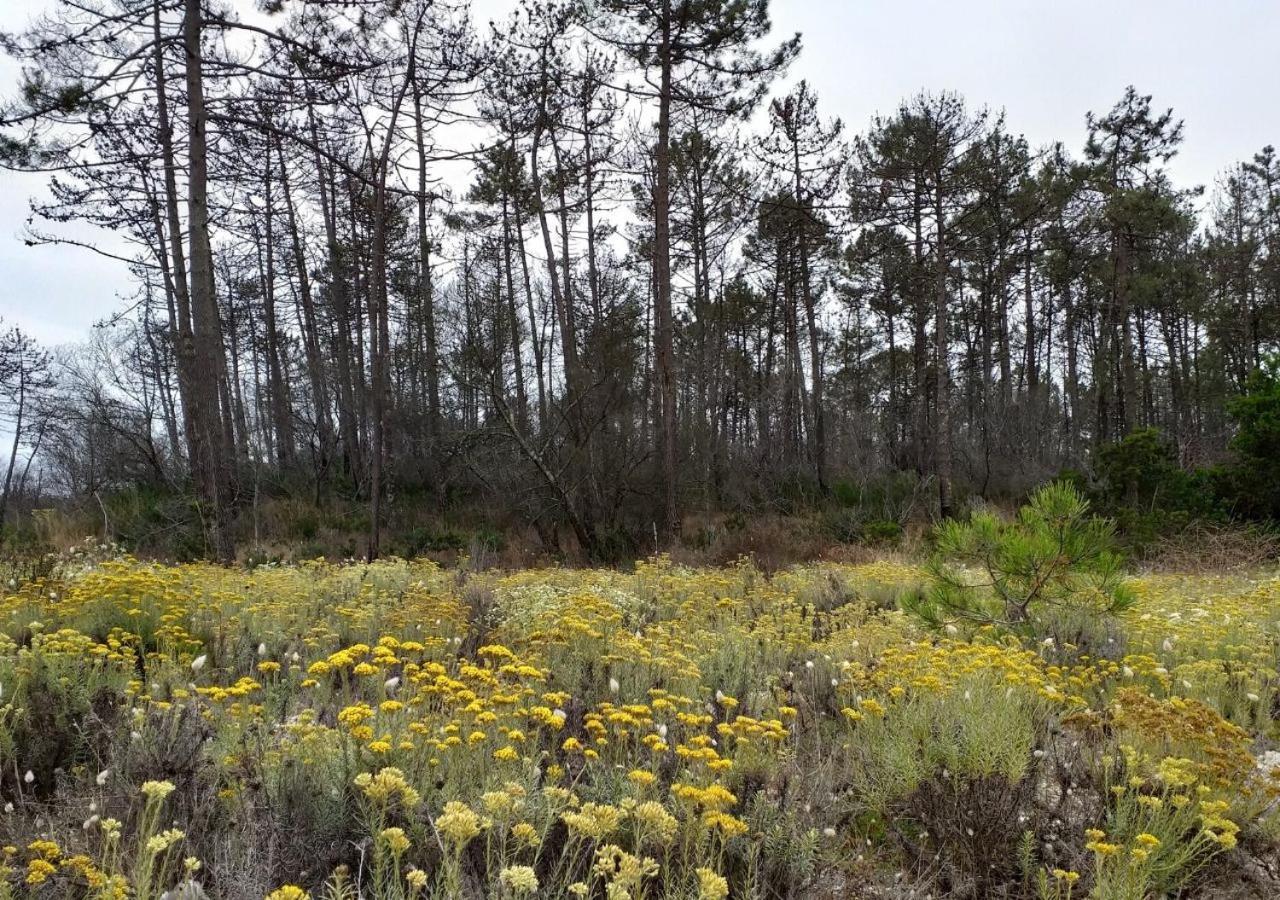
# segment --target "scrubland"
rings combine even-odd
[[[487,573],[417,561],[226,568],[202,564],[169,566],[89,551],[45,579],[8,585],[0,609],[1,897],[297,898],[524,897],[682,898],[959,897],[1108,898],[1274,896],[1280,753],[1274,752],[1280,580],[1270,574],[1130,577],[1131,602],[1118,615],[1079,616],[1033,638],[963,619],[934,626],[908,611],[928,574],[909,562],[810,565],[765,575],[748,560],[722,568],[685,568],[659,556],[627,571],[550,569]]]

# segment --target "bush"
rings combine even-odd
[[[14,780],[5,788],[19,791],[18,772],[28,769],[33,775],[32,787],[41,794],[49,794],[55,788],[56,773],[94,758],[126,700],[126,688],[134,671],[121,660],[99,659],[87,664],[84,652],[93,646],[93,640],[73,632],[44,634],[34,622],[25,637],[30,643],[0,662],[0,683],[8,687],[0,713],[0,759],[8,764],[1,778]],[[12,653],[12,641],[5,637],[6,650]]]
[[[863,518],[860,510],[844,507],[826,511],[820,516],[820,521],[823,532],[838,543],[850,544],[858,542],[862,538],[863,526]]]
[[[304,510],[292,523],[291,536],[297,539],[305,541],[314,541],[320,530],[320,523],[318,514],[313,510]]]
[[[1216,483],[1220,479],[1209,469],[1198,469],[1188,472],[1180,467],[1173,443],[1157,428],[1142,428],[1134,431],[1121,440],[1099,450],[1097,467],[1100,483],[1093,495],[1099,506],[1115,519],[1118,531],[1131,547],[1140,550],[1196,521],[1223,519]]]
[[[903,527],[895,520],[876,517],[873,512],[865,508],[843,506],[824,511],[819,520],[823,532],[833,539],[844,544],[864,543],[869,544],[887,544],[896,542],[903,534]]]
[[[1055,621],[1083,612],[1106,615],[1116,614],[1134,601],[1122,581],[1121,558],[1114,550],[1114,525],[1110,520],[1089,514],[1089,504],[1072,486],[1055,482],[1038,490],[1011,522],[988,510],[974,513],[969,522],[946,521],[935,530],[936,552],[926,568],[930,581],[925,591],[904,601],[910,610],[935,626],[959,620],[981,625],[995,625],[1025,633],[1041,633]]]
[[[953,692],[923,691],[891,705],[888,714],[853,712],[853,784],[861,805],[887,827],[911,856],[921,861],[936,856],[953,883],[972,880],[989,890],[1011,874],[1017,841],[1027,825],[1036,778],[1034,748],[1042,742],[1049,717],[1048,704],[1030,688],[1013,689],[996,673],[981,670],[962,679]]]
[[[903,528],[898,522],[887,520],[874,520],[866,523],[862,529],[863,539],[869,543],[878,544],[886,544],[895,543],[903,536]]]
[[[897,472],[873,478],[863,483],[839,481],[832,486],[832,496],[842,507],[859,509],[865,519],[872,520],[901,522],[908,520],[916,510],[927,485],[913,472]]]
[[[33,530],[6,529],[0,541],[0,581],[11,588],[19,584],[52,575],[58,562],[54,547]]]
[[[1156,428],[1139,429],[1099,451],[1096,468],[1099,483],[1093,495],[1100,507],[1115,517],[1120,532],[1132,546],[1143,547],[1197,522],[1223,522],[1230,519],[1264,522],[1280,521],[1280,358],[1270,360],[1251,374],[1243,394],[1229,401],[1226,409],[1238,428],[1229,446],[1235,458],[1226,463],[1187,471],[1179,465],[1174,444]],[[1081,484],[1083,480],[1075,473],[1062,473]]]
[[[415,527],[406,532],[398,541],[397,554],[406,558],[416,558],[431,552],[463,551],[468,545],[467,537],[460,532],[447,528],[438,530],[422,527]]]
[[[1179,466],[1175,446],[1156,427],[1136,429],[1119,441],[1102,448],[1098,455],[1098,474],[1102,482],[1101,496],[1111,507],[1125,505],[1150,510],[1158,503],[1165,509],[1188,509],[1203,505],[1203,495],[1196,492],[1192,477]]]
[[[1228,411],[1237,424],[1238,431],[1230,444],[1237,458],[1226,474],[1234,513],[1253,519],[1280,520],[1280,358],[1273,358],[1251,375],[1244,394],[1228,403]]]

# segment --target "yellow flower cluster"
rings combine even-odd
[[[0,601],[0,745],[14,748],[17,772],[42,771],[28,726],[33,696],[69,721],[89,722],[96,706],[118,710],[124,739],[141,746],[192,720],[209,736],[194,761],[220,798],[208,815],[250,816],[263,785],[298,787],[359,818],[376,856],[395,863],[376,876],[407,897],[459,890],[463,856],[484,854],[492,895],[643,897],[660,892],[716,900],[760,889],[731,859],[760,860],[790,833],[796,859],[844,859],[846,834],[874,842],[884,831],[871,815],[867,771],[879,764],[900,784],[952,779],[956,759],[972,749],[984,771],[1018,774],[1071,740],[1101,756],[1097,810],[1101,829],[1078,841],[1101,866],[1155,871],[1191,846],[1199,859],[1235,845],[1242,829],[1276,804],[1277,782],[1253,757],[1279,687],[1280,579],[1147,577],[1134,582],[1139,601],[1125,613],[1115,643],[1084,646],[1017,639],[990,629],[934,634],[893,607],[897,597],[920,586],[922,571],[907,564],[813,565],[767,576],[748,561],[720,569],[690,569],[658,557],[626,570],[458,573],[426,561],[272,566],[246,571],[202,564],[167,566],[124,558],[94,565],[66,577],[15,585]],[[84,843],[54,843],[18,829],[0,883],[111,896],[135,891],[136,860],[149,855],[168,882],[199,877],[199,862],[180,867],[179,854],[201,845],[193,824],[158,814],[179,788],[169,781],[147,781],[131,797],[151,813],[89,820]],[[1022,717],[1003,733],[941,736],[928,713],[1004,700]],[[85,785],[94,802],[118,802],[109,775],[71,765],[63,781]],[[1081,874],[1060,868],[1042,873],[1066,897]],[[305,900],[304,888],[286,883],[268,900]],[[829,781],[819,797],[797,787],[818,776]],[[317,891],[322,876],[281,872]],[[545,861],[559,851],[581,855],[573,865]],[[553,872],[579,881],[547,885]]]

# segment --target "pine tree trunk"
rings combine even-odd
[[[231,520],[232,502],[231,448],[226,445],[219,404],[219,375],[225,375],[225,362],[221,341],[209,228],[207,134],[207,111],[205,107],[202,60],[202,13],[200,0],[185,0],[184,45],[188,110],[188,219],[190,254],[190,292],[192,312],[192,356],[195,372],[204,374],[191,383],[193,431],[196,441],[192,456],[202,497],[209,507],[217,557],[229,563],[236,555]]]
[[[656,370],[660,396],[660,443],[658,457],[661,461],[662,515],[662,532],[668,537],[679,535],[681,515],[677,503],[677,433],[676,384],[670,253],[670,137],[673,94],[672,77],[672,17],[671,0],[663,0],[660,16],[661,40],[658,58],[660,70],[659,104],[655,158],[654,219],[655,335]]]

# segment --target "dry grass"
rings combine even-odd
[[[1155,573],[1207,573],[1252,571],[1273,566],[1280,560],[1280,535],[1254,527],[1224,526],[1195,522],[1176,534],[1165,538],[1156,543],[1141,561],[1141,569]]]

